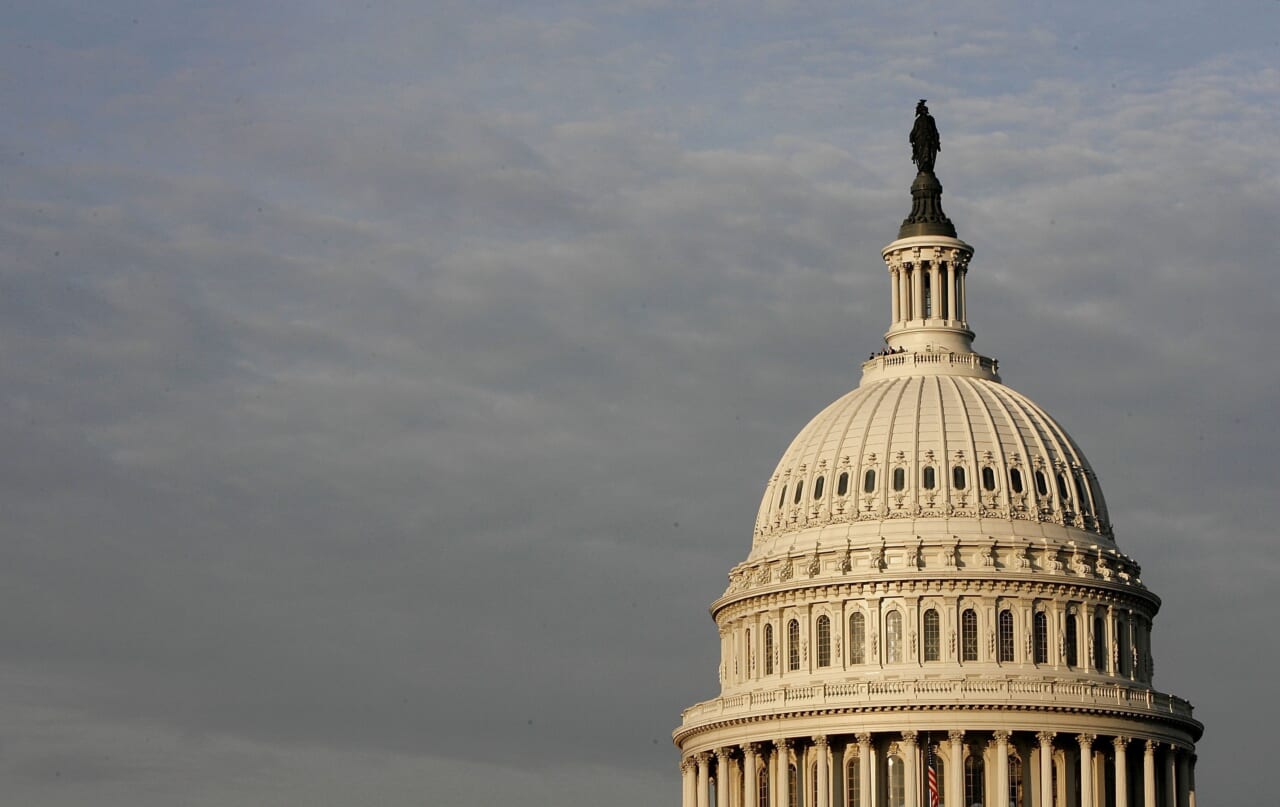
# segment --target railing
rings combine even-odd
[[[1193,706],[1186,700],[1147,689],[1092,682],[1003,679],[950,679],[836,682],[777,688],[709,700],[693,706],[682,712],[685,726],[748,713],[773,714],[805,708],[869,705],[1039,705],[1048,704],[1114,707],[1156,715],[1163,714],[1192,719]]]
[[[891,354],[874,357],[863,363],[863,369],[882,368],[904,366],[910,364],[914,366],[945,364],[951,366],[976,367],[994,373],[998,371],[998,362],[993,359],[973,353],[958,353],[940,352],[936,353],[918,352]]]

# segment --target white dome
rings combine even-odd
[[[1075,531],[1082,543],[1113,542],[1105,503],[1094,472],[1068,433],[1037,404],[987,375],[979,378],[960,375],[911,375],[867,381],[826,408],[801,431],[783,455],[766,488],[756,522],[756,548],[768,554],[807,542],[793,534],[839,528],[840,538],[879,540],[885,521],[906,520],[910,531],[987,532],[1009,536],[1067,538]],[[990,520],[1007,522],[999,526],[981,523]]]

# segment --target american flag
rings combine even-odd
[[[934,754],[932,745],[929,745],[927,759],[927,783],[929,795],[929,807],[939,807],[940,801],[936,769],[934,761]]]

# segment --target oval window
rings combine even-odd
[[[1035,473],[1035,478],[1037,491],[1040,496],[1047,496],[1049,491],[1048,490],[1046,477],[1042,471],[1037,470]]]
[[[1082,510],[1087,509],[1088,500],[1082,476],[1077,476],[1074,478],[1077,497],[1078,501]]]
[[[785,503],[786,496],[787,492],[787,487],[785,484],[782,488],[778,503],[778,507],[781,508]]]
[[[927,490],[933,490],[936,486],[936,473],[934,468],[931,466],[925,468],[923,472],[923,487]]]
[[[995,488],[995,474],[993,468],[987,467],[982,468],[982,480],[983,488],[988,491],[993,491]]]
[[[824,477],[821,476],[815,481],[813,497],[816,500],[821,498],[824,486]]]
[[[901,468],[895,468],[893,472],[893,487],[895,491],[902,491],[905,487],[905,469]]]
[[[865,474],[864,479],[864,493],[872,493],[875,489],[876,474],[874,469],[868,469]]]
[[[1069,489],[1064,475],[1060,473],[1056,476],[1058,495],[1065,501],[1069,499]]]
[[[965,489],[966,483],[966,478],[965,469],[960,466],[953,466],[953,487],[958,490],[962,490]]]
[[[1014,493],[1023,493],[1023,485],[1021,472],[1016,468],[1010,470],[1010,485]]]
[[[801,501],[803,492],[803,482],[802,480],[797,483],[794,494],[793,503],[797,504]]]
[[[849,474],[846,472],[842,472],[838,480],[837,494],[841,496],[847,495],[848,491]]]

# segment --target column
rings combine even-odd
[[[891,278],[891,304],[893,317],[892,318],[895,323],[901,319],[900,313],[900,288],[898,275],[899,271],[891,260],[890,266]]]
[[[1155,750],[1155,743],[1149,740],[1145,742],[1144,761],[1144,802],[1143,807],[1156,807],[1156,783],[1154,754]]]
[[[1010,737],[1010,732],[998,729],[994,733],[996,761],[996,773],[995,782],[996,792],[993,799],[988,797],[987,801],[992,803],[997,807],[1008,807],[1009,783],[1009,752],[1008,745]]]
[[[1128,807],[1127,761],[1126,752],[1129,738],[1117,735],[1113,740],[1115,752],[1114,761],[1114,781],[1115,785],[1114,798],[1115,807]]]
[[[692,757],[685,757],[681,762],[680,767],[682,774],[682,807],[695,807],[696,797],[696,764]]]
[[[1038,807],[1052,807],[1054,798],[1053,787],[1053,750],[1054,732],[1042,731],[1036,735],[1039,743],[1040,799]]]
[[[743,807],[759,807],[758,800],[758,767],[760,748],[759,743],[747,743],[743,748],[743,797],[742,801]]]
[[[1093,766],[1093,755],[1092,744],[1096,735],[1082,734],[1076,737],[1079,744],[1080,796],[1080,807],[1094,807]]]
[[[861,733],[856,735],[859,751],[859,804],[863,807],[871,807],[871,790],[872,772],[871,745],[872,735],[868,733]]]
[[[904,322],[910,318],[911,312],[910,277],[909,264],[901,264],[897,278],[899,286],[899,308],[900,320]]]
[[[924,275],[923,271],[922,262],[918,262],[912,265],[912,279],[913,283],[912,304],[913,319],[924,319],[923,296],[923,279]]]
[[[1178,749],[1174,751],[1176,758],[1176,783],[1177,807],[1189,807],[1190,793],[1188,769],[1188,751]]]
[[[941,280],[938,261],[930,261],[929,280],[930,314],[931,318],[940,319],[944,317],[944,313],[939,307],[943,296],[941,290],[940,280]]]
[[[790,740],[782,739],[773,740],[773,746],[777,748],[777,752],[773,754],[773,769],[779,773],[772,779],[779,785],[774,791],[774,807],[791,807],[791,788],[788,780],[791,772],[787,770],[791,763],[791,753],[786,750],[790,745]]]
[[[956,290],[957,302],[957,318],[963,320],[967,320],[967,302],[965,290],[965,277],[967,273],[967,266],[961,266],[957,274]]]
[[[715,755],[717,759],[716,776],[716,807],[729,807],[730,780],[729,765],[730,748],[724,747],[715,750]]]
[[[918,807],[920,801],[918,797],[920,778],[920,769],[918,751],[918,733],[914,731],[902,731],[903,760],[904,764],[905,807]]]
[[[1118,675],[1118,649],[1117,619],[1114,606],[1107,606],[1107,616],[1105,621],[1107,630],[1106,653],[1106,672],[1111,675]]]
[[[697,755],[697,765],[696,794],[695,803],[696,807],[709,807],[708,800],[709,778],[709,763],[711,754],[708,752],[702,752]]]
[[[1164,781],[1163,807],[1175,807],[1177,800],[1176,761],[1176,748],[1170,744],[1164,754],[1164,763],[1163,767]]]
[[[948,765],[947,767],[946,800],[948,807],[967,806],[963,804],[964,800],[964,766],[963,743],[964,732],[960,730],[954,730],[947,732],[950,746]]]
[[[828,738],[824,735],[813,736],[814,750],[816,757],[816,772],[817,780],[816,784],[817,794],[815,807],[829,807],[831,787],[829,768],[829,751]]]
[[[1188,767],[1188,801],[1189,807],[1196,807],[1195,765],[1198,758],[1196,754],[1188,752],[1190,756]]]
[[[956,308],[956,276],[954,259],[946,262],[946,271],[947,279],[946,284],[947,292],[946,296],[947,306],[946,316],[948,320],[953,320],[957,319]]]

